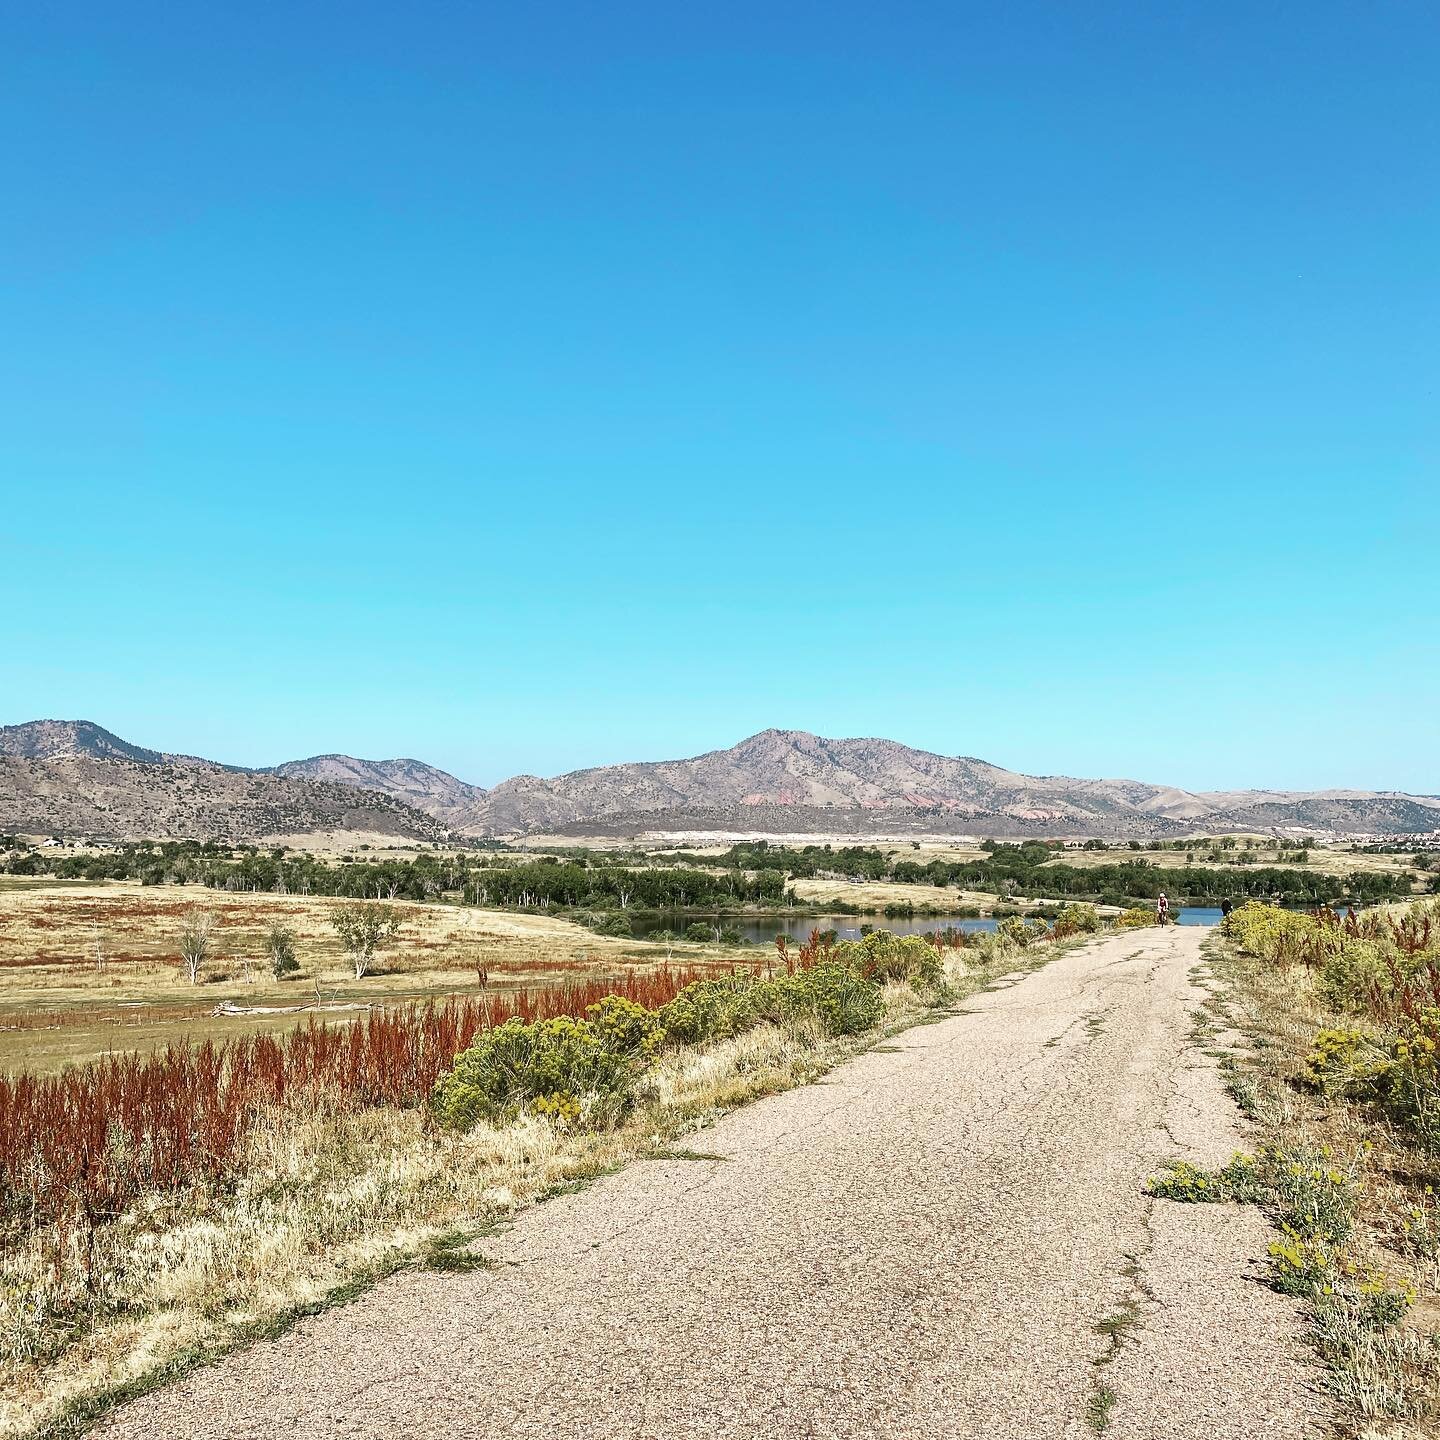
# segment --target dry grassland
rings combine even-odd
[[[193,886],[145,887],[126,882],[87,882],[0,880],[0,1071],[50,1070],[115,1049],[148,1051],[180,1039],[222,1038],[250,1030],[280,1031],[306,1022],[316,1011],[217,1018],[212,1012],[225,1001],[243,1007],[315,1007],[318,994],[325,1005],[398,1001],[477,991],[477,966],[485,968],[492,991],[547,984],[581,975],[616,975],[665,963],[733,965],[744,952],[696,944],[665,945],[599,936],[579,925],[545,916],[393,901],[405,919],[398,940],[382,954],[378,971],[356,982],[329,920],[332,898],[217,892]],[[215,957],[192,987],[179,964],[179,932],[196,909],[210,911],[216,920]],[[295,930],[300,973],[284,982],[273,979],[264,950],[264,931],[276,921]]]
[[[920,884],[904,884],[880,881],[862,882],[801,878],[790,883],[800,901],[821,908],[839,903],[849,904],[868,910],[882,911],[886,905],[912,905],[917,908],[930,907],[949,912],[959,907],[974,906],[985,910],[999,902],[999,897],[989,892],[961,891]],[[1005,901],[1019,907],[1039,902]]]

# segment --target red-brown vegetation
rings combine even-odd
[[[146,1194],[225,1181],[242,1159],[244,1142],[259,1114],[287,1100],[313,1098],[344,1106],[414,1106],[425,1100],[438,1076],[481,1029],[517,1017],[527,1022],[562,1015],[578,1015],[607,994],[617,994],[654,1010],[692,981],[713,974],[709,969],[663,969],[614,979],[568,980],[560,985],[379,1010],[348,1025],[311,1024],[286,1036],[252,1035],[217,1043],[179,1044],[151,1057],[116,1055],[52,1076],[21,1075],[0,1081],[0,1234],[54,1227],[53,1262],[57,1271],[76,1256],[93,1284],[93,1232]]]

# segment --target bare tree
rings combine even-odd
[[[104,973],[107,958],[103,935],[97,921],[92,926],[92,950],[96,971]]]
[[[355,979],[362,980],[373,964],[377,951],[393,939],[403,921],[393,906],[379,902],[358,901],[337,905],[331,910],[331,920],[342,945],[353,963]]]
[[[180,941],[181,960],[192,984],[197,984],[200,970],[210,955],[214,929],[214,917],[211,912],[203,910],[192,910],[181,932]]]

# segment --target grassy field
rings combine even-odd
[[[331,898],[230,893],[178,887],[5,878],[0,883],[0,1072],[53,1069],[112,1050],[152,1050],[178,1039],[220,1038],[251,1030],[281,1031],[303,1023],[323,1007],[477,992],[477,966],[485,968],[492,992],[544,984],[579,975],[616,975],[665,963],[733,965],[747,952],[696,944],[665,945],[600,936],[576,924],[546,916],[394,902],[405,921],[396,942],[382,953],[377,971],[356,982],[330,922]],[[179,931],[195,910],[207,910],[216,918],[215,957],[192,986],[179,964]],[[273,979],[263,950],[264,930],[277,920],[295,930],[300,974],[281,982]],[[245,1007],[311,1007],[294,1013],[219,1017],[213,1013],[223,1002]]]
[[[918,908],[927,906],[951,912],[958,907],[977,907],[988,912],[990,907],[1001,902],[993,892],[960,891],[921,884],[905,884],[885,881],[863,882],[801,878],[790,883],[798,898],[806,904],[822,908],[842,903],[880,912],[885,906],[910,904]],[[1041,902],[1016,899],[1005,904],[1020,908]]]

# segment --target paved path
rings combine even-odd
[[[737,1111],[695,1140],[725,1160],[649,1161],[524,1214],[507,1234],[482,1245],[501,1265],[488,1273],[408,1275],[123,1409],[101,1431],[112,1440],[166,1437],[436,1437],[558,1436],[557,1440],[830,1437],[1086,1437],[1100,1387],[1114,1393],[1107,1436],[1119,1440],[1311,1436],[1319,1413],[1293,1307],[1254,1281],[1269,1233],[1254,1211],[1146,1201],[1140,1187],[1166,1155],[1222,1162],[1241,1141],[1212,1061],[1190,1039],[1202,929],[1174,929],[1108,937],[966,1003],[965,1014],[914,1029],[808,1086]],[[1096,1325],[1128,1307],[1139,1317],[1114,1356]]]

